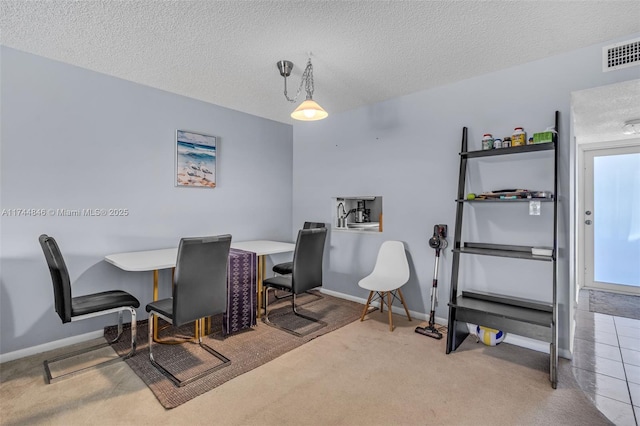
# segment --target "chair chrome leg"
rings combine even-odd
[[[123,331],[123,311],[119,311],[118,314],[118,332],[116,337],[108,343],[111,344],[117,342],[121,336],[121,335]],[[133,325],[133,321],[132,319],[132,323]]]
[[[292,297],[293,293],[288,292],[284,295],[280,296],[278,295],[277,291],[274,290],[274,296],[276,300],[281,300],[290,297]]]
[[[135,309],[132,309],[132,318],[131,329],[131,346],[132,348],[131,355],[132,357],[135,353],[137,348],[137,320],[133,320],[136,318],[136,313]]]
[[[294,314],[298,316],[308,320],[314,322],[321,324],[325,326],[327,325],[326,323],[318,319],[299,313],[297,310],[295,302],[296,300],[296,296],[294,293],[292,300],[292,305]]]
[[[269,292],[270,289],[275,291],[276,290],[271,287],[267,287],[263,289],[264,297],[264,306],[265,312],[264,321],[265,323],[270,324],[268,317],[269,312],[268,308]]]
[[[149,357],[151,362],[154,363],[153,350],[152,351],[153,345],[152,346],[153,341],[153,337],[155,316],[152,312],[150,312],[148,320],[148,337]]]
[[[149,356],[151,364],[157,368],[162,374],[173,382],[176,386],[181,387],[200,379],[221,368],[229,365],[231,361],[223,355],[218,352],[214,349],[202,342],[202,333],[199,333],[198,339],[198,343],[204,350],[218,358],[222,363],[215,366],[195,375],[183,380],[181,380],[169,371],[157,361],[154,359],[152,351],[153,339],[153,324],[152,317],[154,313],[150,311],[149,326]],[[199,328],[203,327],[203,319],[199,319]],[[163,316],[163,319],[168,320],[168,319]]]
[[[114,340],[102,343],[68,353],[43,361],[45,383],[48,384],[56,382],[61,379],[68,378],[84,372],[89,369],[102,367],[116,362],[121,361],[134,355],[136,351],[136,312],[134,308],[127,307],[117,311],[119,315],[118,334]],[[92,365],[75,370],[53,377],[49,366],[54,363],[110,346],[118,341],[123,333],[122,319],[124,310],[128,310],[131,314],[131,334],[132,338],[130,351],[127,354]],[[102,312],[94,314],[90,314],[83,316],[84,318],[102,315],[106,312]],[[84,319],[79,316],[78,319]]]
[[[288,329],[277,324],[270,322],[268,316],[269,312],[266,302],[268,299],[268,293],[269,289],[274,290],[275,293],[275,289],[268,286],[265,290],[265,311],[264,322],[269,325],[299,337],[303,337],[310,333],[302,334],[297,332],[293,330]],[[327,323],[318,319],[305,315],[297,311],[296,302],[296,295],[292,293],[292,308],[294,315],[301,317],[312,322],[317,323],[323,326],[327,326]]]
[[[131,357],[135,354],[137,347],[137,317],[135,309],[131,308],[127,308],[130,312],[131,316],[131,342],[130,351],[121,358],[126,359]]]

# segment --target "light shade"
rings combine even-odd
[[[328,113],[319,105],[311,99],[308,99],[303,102],[290,114],[293,119],[304,121],[314,121],[323,119],[327,117]]]
[[[640,134],[640,119],[634,119],[636,120],[631,120],[624,123],[624,125],[622,129],[623,133],[629,135]]]

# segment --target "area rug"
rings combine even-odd
[[[183,387],[177,387],[150,363],[148,348],[148,325],[146,320],[138,321],[137,338],[138,349],[135,356],[125,361],[148,386],[162,405],[166,408],[174,408],[220,385],[324,334],[328,333],[359,319],[362,308],[361,304],[326,295],[318,299],[316,295],[303,295],[297,298],[298,311],[327,323],[327,327],[317,328],[302,338],[259,321],[256,327],[226,336],[222,332],[222,315],[212,318],[213,330],[220,330],[202,338],[205,343],[231,360],[231,364]],[[181,379],[216,365],[220,362],[194,343],[189,343],[174,345],[154,344],[154,358],[167,367],[170,371]],[[308,332],[309,323],[300,323],[299,318],[292,314],[290,300],[285,299],[270,306],[270,318],[277,319],[280,325],[293,330]],[[193,324],[176,329],[171,327],[161,331],[159,337],[180,335],[187,336],[193,331]],[[130,331],[127,327],[124,337],[112,347],[121,355],[128,351]],[[116,336],[116,327],[106,327],[105,338],[112,339]]]
[[[603,291],[589,290],[589,311],[599,313],[615,316],[636,319],[640,319],[640,296],[628,295]]]

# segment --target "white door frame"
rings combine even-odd
[[[577,208],[575,212],[576,242],[576,253],[577,261],[575,277],[576,278],[577,290],[581,288],[585,287],[586,260],[585,245],[586,226],[584,222],[586,179],[586,163],[585,158],[587,153],[597,150],[603,150],[617,148],[624,148],[640,146],[640,138],[632,139],[591,143],[577,144],[577,159],[576,175],[577,189],[576,195],[577,201]],[[615,290],[615,287],[610,287],[611,290]],[[620,291],[625,291],[621,288]]]

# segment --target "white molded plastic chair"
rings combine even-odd
[[[409,267],[403,243],[399,241],[385,241],[380,248],[374,269],[372,273],[358,282],[359,286],[370,291],[365,307],[361,316],[361,322],[367,313],[370,303],[376,300],[375,295],[380,301],[380,311],[383,312],[385,302],[388,308],[389,316],[390,331],[393,331],[392,308],[393,299],[399,298],[404,308],[410,322],[411,318],[400,289],[408,280],[410,276]],[[384,299],[386,293],[387,298],[386,303]]]

